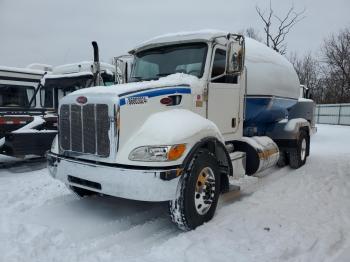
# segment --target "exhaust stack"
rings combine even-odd
[[[101,74],[100,69],[99,52],[98,45],[96,41],[92,41],[93,50],[94,54],[94,68],[93,66],[94,82],[95,86],[97,86],[101,85]]]

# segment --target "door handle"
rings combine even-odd
[[[231,123],[232,128],[235,128],[236,126],[236,118],[232,118]]]

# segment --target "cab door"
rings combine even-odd
[[[224,47],[216,46],[213,53],[210,78],[208,88],[208,111],[207,115],[208,119],[214,122],[217,126],[226,140],[233,139],[242,133],[237,131],[243,128],[240,128],[242,124],[240,119],[242,103],[242,95],[239,76],[237,75],[226,75],[226,51]]]

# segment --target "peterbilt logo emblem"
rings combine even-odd
[[[86,104],[88,100],[87,101],[87,97],[83,96],[79,96],[78,98],[77,96],[76,102],[80,104]]]

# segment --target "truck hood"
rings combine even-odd
[[[200,80],[195,76],[190,75],[181,73],[177,73],[155,80],[139,82],[122,84],[115,85],[109,86],[100,86],[82,89],[75,91],[67,96],[87,95],[89,96],[95,94],[108,94],[112,96],[119,96],[136,92],[144,90],[147,90],[164,87],[169,87],[182,85],[186,85],[192,88],[200,88]]]

